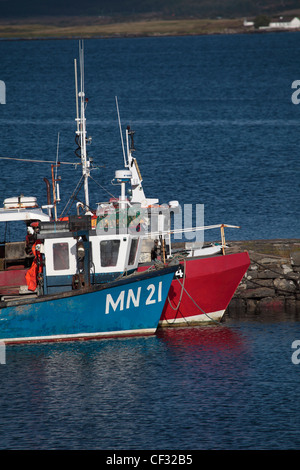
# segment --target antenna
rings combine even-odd
[[[80,143],[81,158],[82,168],[82,173],[84,180],[84,184],[85,200],[86,210],[89,211],[89,199],[88,182],[88,178],[90,175],[90,163],[87,158],[86,145],[86,126],[85,109],[87,101],[85,97],[84,86],[84,50],[83,43],[82,39],[79,43],[79,53],[80,75],[80,89],[79,93],[76,92],[78,97],[80,98],[80,117],[76,117],[77,125],[77,130],[76,134],[79,135]],[[76,73],[75,85],[77,88],[77,75]],[[75,64],[75,71],[76,69],[76,62]],[[76,112],[79,112],[78,108]]]
[[[126,159],[124,145],[123,136],[122,134],[121,123],[119,109],[117,96],[115,96],[116,104],[117,109],[118,119],[120,134],[121,139],[122,147],[124,162],[124,166],[127,167],[128,167],[128,162],[127,164]]]
[[[55,176],[56,188],[56,201],[59,202],[60,202],[60,196],[59,185],[60,177],[57,177],[57,169],[59,165],[58,162],[59,148],[59,144],[60,134],[58,131],[57,147],[56,164]]]
[[[57,220],[57,203],[60,202],[59,188],[57,174],[57,169],[60,164],[58,161],[59,140],[59,134],[58,132],[57,151],[56,160],[55,164],[51,164],[52,182],[53,197],[54,213],[54,218],[56,222]],[[55,169],[55,175],[54,172],[54,167]]]
[[[78,134],[79,132],[79,117],[78,100],[78,90],[77,73],[77,61],[78,60],[74,59],[74,63],[75,81],[75,89],[76,107],[76,113],[77,129]]]

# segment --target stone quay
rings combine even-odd
[[[261,240],[235,241],[227,243],[228,247],[225,253],[233,253],[239,251],[248,251],[251,260],[251,264],[240,284],[226,311],[226,317],[238,317],[245,314],[256,315],[270,314],[276,316],[276,314],[287,314],[300,317],[300,239],[276,239],[274,240]]]

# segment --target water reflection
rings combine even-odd
[[[300,322],[300,311],[294,310],[274,310],[265,311],[262,313],[256,313],[252,311],[246,312],[233,309],[225,314],[224,319],[225,324],[229,325],[243,322],[262,323],[267,323],[290,322]]]
[[[66,343],[11,346],[7,348],[7,365],[0,368],[1,388],[0,402],[1,424],[6,432],[2,442],[2,448],[59,449],[63,448],[82,449],[134,449],[166,448],[171,449],[212,448],[217,446],[216,435],[225,440],[229,429],[234,429],[229,436],[239,442],[248,437],[243,432],[245,425],[251,439],[255,439],[255,433],[251,433],[252,419],[258,419],[256,410],[262,394],[256,398],[257,389],[262,392],[262,383],[271,382],[278,388],[272,394],[272,399],[279,394],[282,378],[274,382],[275,371],[286,369],[280,365],[283,358],[282,349],[273,358],[273,369],[267,354],[270,334],[273,340],[272,345],[280,344],[280,338],[285,337],[291,326],[265,328],[258,324],[237,323],[229,326],[221,325],[167,329],[159,330],[156,336],[151,337]],[[289,334],[296,334],[293,328]]]
[[[7,367],[0,370],[1,383],[9,383],[14,397],[26,401],[26,408],[45,411],[54,408],[58,413],[63,412],[66,405],[72,408],[72,400],[79,401],[89,407],[91,403],[101,401],[101,413],[109,414],[117,403],[138,404],[142,406],[151,394],[158,394],[156,398],[160,403],[169,387],[183,387],[189,394],[191,389],[199,390],[199,379],[203,385],[210,386],[218,376],[227,382],[239,378],[246,374],[250,348],[249,344],[241,332],[227,327],[218,325],[205,327],[164,329],[158,331],[157,336],[127,339],[51,344],[20,345],[8,347],[7,356]],[[26,391],[18,378],[26,376]],[[12,393],[7,390],[8,396]]]
[[[249,360],[252,354],[251,348],[251,344],[248,339],[240,330],[221,325],[210,325],[206,326],[179,328],[159,330],[157,337],[166,346],[166,354],[170,363],[173,367],[173,373],[184,376],[185,375],[188,382],[191,381],[198,388],[199,379],[202,381],[202,387],[209,389],[213,384],[215,380],[221,380],[229,386],[239,386],[239,381],[243,381],[243,377],[247,376],[247,372],[249,365]]]
[[[232,364],[234,358],[241,358],[250,353],[251,347],[247,338],[242,331],[233,327],[221,325],[211,325],[207,326],[158,329],[156,336],[81,342],[23,345],[7,347],[7,358],[8,372],[23,365],[27,374],[27,383],[31,383],[33,388],[43,388],[50,382],[54,391],[58,384],[69,386],[74,383],[87,380],[94,383],[105,382],[105,387],[117,380],[125,380],[129,382],[131,377],[135,377],[147,367],[160,368],[162,364],[176,364],[176,367],[185,367],[188,362],[199,368],[208,360],[209,366],[228,362]]]
[[[239,350],[245,346],[244,343],[242,334],[241,334],[229,327],[221,325],[208,325],[206,326],[158,329],[157,333],[157,337],[166,343],[171,348],[198,348],[208,350],[208,349],[221,350],[225,351],[229,349],[232,351]]]

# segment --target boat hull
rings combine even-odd
[[[180,262],[181,269],[177,270],[176,277],[172,282],[171,287],[160,319],[159,326],[164,327],[202,324],[221,320],[227,307],[250,264],[250,259],[247,252],[240,253],[203,258],[203,257],[188,258]],[[142,271],[145,267],[140,268]]]
[[[0,319],[0,341],[7,344],[14,343],[87,339],[155,334],[161,314],[174,274],[175,268],[164,270],[141,274],[110,283],[104,286],[93,287],[85,291],[75,291],[41,297],[33,300],[6,302],[1,302]]]

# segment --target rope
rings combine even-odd
[[[180,306],[184,290],[184,286],[186,275],[186,262],[184,258],[184,273],[183,282],[182,284],[180,283],[182,287],[179,300],[177,305],[175,308],[171,303],[171,301],[168,294],[168,296],[167,299],[170,306],[174,311],[178,311],[179,307]],[[170,325],[171,325],[175,322],[176,318],[171,322],[166,317],[166,322]],[[186,321],[187,325],[189,325],[189,322],[181,312],[179,312],[182,316],[185,321]],[[178,279],[177,279],[178,281],[180,280]]]
[[[177,279],[177,280],[181,286],[181,291],[178,303],[176,307],[173,307],[173,306],[170,299],[168,294],[168,302],[170,306],[174,311],[178,311],[180,305],[182,300],[183,292],[185,292],[195,305],[209,320],[218,324],[220,324],[220,322],[212,318],[199,306],[188,292],[184,286],[186,277],[186,261],[187,260],[183,259],[184,263],[184,275],[182,284],[178,278]],[[184,315],[180,312],[179,312],[182,316],[185,321],[186,321],[187,325],[191,325],[190,324]],[[174,320],[171,322],[166,319],[166,320],[168,324],[173,324],[175,321],[175,317]]]
[[[283,273],[280,273],[271,268],[268,268],[268,269],[276,274],[278,274],[278,275],[286,277],[287,276]],[[251,262],[254,263],[255,263],[265,269],[265,266],[257,261],[254,260],[250,258]],[[287,280],[289,280],[288,277]]]
[[[274,273],[280,275],[278,276],[283,276],[283,278],[289,281],[294,281],[288,277],[288,275],[283,274],[285,273],[280,273],[271,268],[268,268],[268,270]],[[250,258],[251,263],[255,264],[255,263],[264,269],[265,269],[265,266],[257,261],[254,260]],[[263,287],[262,285],[255,281],[254,279],[248,280],[259,287]],[[281,292],[290,293],[290,292],[284,289],[276,288],[277,291]]]
[[[183,282],[182,284],[180,283],[182,287],[179,300],[177,306],[175,307],[171,304],[171,300],[170,299],[168,295],[168,301],[170,306],[174,311],[178,310],[181,303],[183,293],[184,289],[184,287],[186,276],[186,262],[184,259],[184,271]],[[178,278],[177,280],[179,280]]]
[[[218,324],[220,324],[220,321],[214,319],[209,316],[195,301],[192,297],[187,291],[185,288],[183,288],[186,293],[193,302],[195,305],[196,306],[198,307],[201,312],[209,318],[209,320]],[[178,280],[180,283],[179,279]]]

